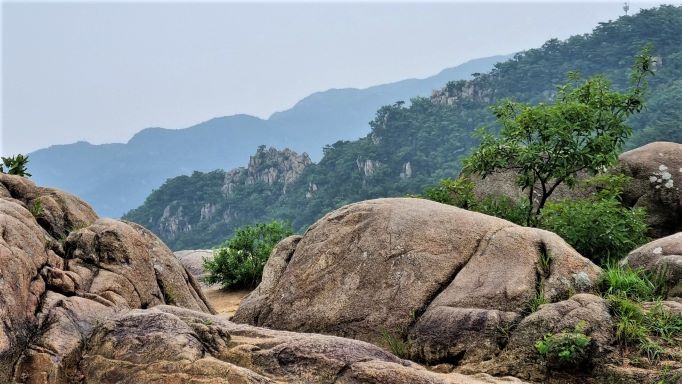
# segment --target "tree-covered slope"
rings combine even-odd
[[[371,134],[355,141],[340,141],[324,147],[324,156],[318,163],[307,165],[285,192],[274,195],[261,183],[240,185],[243,201],[221,206],[211,218],[190,222],[180,238],[166,235],[161,230],[162,217],[172,218],[180,208],[185,216],[195,200],[203,201],[203,190],[195,188],[192,197],[180,197],[176,180],[170,180],[157,191],[169,197],[161,204],[153,193],[141,207],[130,212],[125,218],[141,223],[162,236],[173,248],[206,247],[220,243],[237,225],[278,218],[292,222],[295,229],[302,229],[332,209],[344,204],[369,198],[417,193],[442,178],[457,176],[461,160],[476,143],[471,134],[478,127],[493,123],[494,119],[488,108],[491,104],[504,98],[527,102],[539,102],[553,97],[555,86],[564,82],[568,71],[577,71],[586,76],[602,73],[621,89],[628,87],[628,75],[635,55],[647,44],[652,43],[657,61],[655,76],[651,79],[646,110],[629,121],[635,132],[628,145],[632,147],[655,140],[682,142],[681,115],[682,105],[682,7],[663,6],[599,25],[591,34],[571,37],[565,41],[551,40],[539,48],[515,55],[513,59],[497,64],[489,73],[479,74],[471,81],[452,81],[429,98],[417,97],[409,104],[396,103],[380,108],[371,124]],[[205,228],[219,228],[221,236],[206,236]],[[224,195],[216,200],[222,202],[229,200]],[[220,183],[220,174],[215,174],[215,182]]]
[[[300,152],[307,152],[315,159],[320,159],[324,144],[341,139],[345,140],[356,139],[367,134],[369,130],[368,124],[377,108],[385,104],[419,95],[427,96],[435,88],[450,80],[470,78],[472,73],[489,70],[497,62],[504,60],[509,56],[496,56],[471,61],[424,79],[413,79],[361,89],[334,89],[317,93],[305,98],[288,110],[274,114],[266,120],[246,115],[238,115],[216,118],[185,129],[148,128],[139,132],[127,143],[95,145],[84,142],[54,146],[31,153],[31,170],[37,183],[60,188],[81,196],[92,204],[100,215],[117,217],[134,207],[139,206],[154,188],[158,188],[167,178],[198,171],[208,171],[238,167],[260,145],[291,148]],[[75,166],[79,172],[72,171]]]

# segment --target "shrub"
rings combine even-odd
[[[566,332],[555,334],[546,334],[543,339],[537,341],[535,345],[536,350],[545,361],[548,367],[562,369],[571,368],[573,369],[581,367],[588,359],[590,350],[591,338],[584,334],[585,323],[581,321],[575,328],[573,332]]]
[[[632,250],[648,241],[646,234],[647,230],[646,217],[644,210],[638,208],[630,209],[622,206],[615,196],[602,197],[595,198],[568,200],[548,203],[542,212],[540,227],[552,231],[560,236],[576,249],[579,253],[597,263],[603,264],[613,259],[619,259]]]
[[[274,220],[266,224],[258,224],[251,226],[245,226],[237,229],[233,237],[214,250],[212,259],[204,259],[204,268],[208,271],[207,284],[220,283],[224,289],[231,288],[252,288],[258,285],[262,277],[263,268],[274,246],[283,239],[293,234],[291,227],[283,222]]]
[[[475,211],[507,220],[520,225],[525,225],[526,223],[529,206],[528,200],[524,199],[519,202],[516,202],[510,198],[505,196],[497,196],[495,197],[489,197],[482,200],[477,203],[474,208]]]
[[[35,198],[37,199],[34,199],[33,203],[29,209],[32,215],[37,218],[41,216],[42,216],[43,212],[44,212],[41,199],[39,198]]]

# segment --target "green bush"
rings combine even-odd
[[[661,302],[657,301],[648,311],[646,317],[646,323],[647,327],[653,334],[662,338],[667,342],[672,343],[677,342],[673,339],[682,334],[682,315],[678,315],[674,314],[663,306]]]
[[[231,288],[252,288],[260,284],[263,268],[274,246],[283,239],[293,234],[291,227],[283,222],[274,220],[266,224],[258,224],[251,226],[245,226],[237,229],[234,236],[213,251],[213,258],[204,260],[204,267],[209,274],[205,281],[210,284],[220,283],[224,289]]]
[[[634,249],[648,241],[646,234],[647,228],[645,211],[639,208],[631,209],[623,207],[615,196],[569,200],[548,203],[543,210],[540,221],[540,227],[556,233],[576,249],[579,253],[597,263],[604,264],[610,260],[619,259]]]
[[[519,202],[516,202],[510,198],[505,196],[496,196],[494,197],[488,197],[481,200],[475,205],[474,210],[478,212],[504,219],[520,225],[525,225],[526,223],[529,206],[528,200],[524,199]]]
[[[555,334],[546,334],[543,339],[537,341],[535,347],[537,351],[547,364],[548,368],[563,369],[575,369],[580,367],[588,360],[590,351],[591,338],[584,334],[585,323],[581,321],[575,328],[573,332],[566,332]]]

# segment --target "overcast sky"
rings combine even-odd
[[[123,142],[145,127],[183,128],[214,117],[244,113],[266,118],[274,112],[290,108],[295,102],[313,92],[340,87],[364,87],[409,78],[424,77],[471,59],[539,47],[545,40],[589,32],[599,22],[614,19],[623,14],[622,0],[604,3],[510,2],[484,3],[269,3],[255,4],[233,3],[53,3],[4,2],[2,9],[2,152],[6,154],[23,153],[47,146],[85,140],[94,143]],[[658,3],[631,3],[631,13],[642,7],[650,7]]]

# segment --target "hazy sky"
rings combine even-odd
[[[211,3],[137,2],[101,3],[32,3],[23,1],[2,3],[2,153],[7,154],[26,152],[51,145],[86,140],[93,143],[126,142],[134,133],[146,127],[183,128],[214,117],[244,113],[266,118],[273,112],[290,108],[295,102],[313,92],[339,87],[362,87],[414,77],[424,77],[474,58],[509,53],[540,46],[545,40],[589,32],[597,23],[622,16],[622,0],[605,3],[511,2],[477,3]],[[658,3],[631,3],[631,13],[642,7],[649,7]]]

